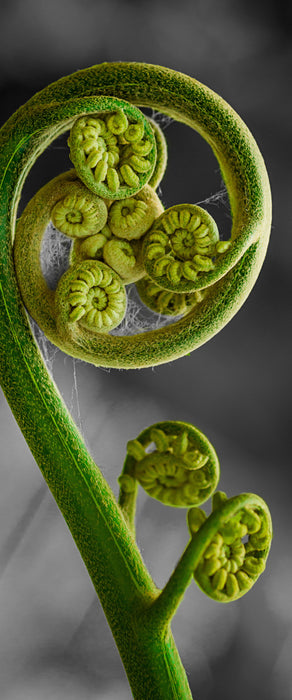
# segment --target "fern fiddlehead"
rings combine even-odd
[[[70,194],[57,201],[51,212],[51,219],[55,227],[68,236],[74,238],[82,238],[94,235],[101,231],[106,223],[108,215],[106,204],[102,199],[95,196],[79,183],[75,180],[70,189]]]
[[[169,421],[155,424],[142,432],[136,439],[128,442],[127,451],[123,474],[120,478],[120,484],[123,489],[124,476],[130,476],[138,481],[148,494],[165,504],[180,507],[203,503],[215,489],[219,478],[219,465],[216,453],[207,439],[200,431],[189,424],[176,421]],[[130,481],[126,477],[126,489]]]
[[[171,208],[166,211],[157,219],[144,240],[143,253],[145,268],[148,275],[161,287],[167,290],[184,293],[192,292],[207,285],[202,279],[208,279],[208,273],[214,270],[216,264],[213,260],[217,253],[217,244],[226,244],[226,250],[230,242],[219,242],[219,233],[214,219],[203,208],[193,205],[186,205],[182,204]]]
[[[192,500],[193,505],[188,509],[187,520],[191,539],[167,584],[153,604],[153,613],[158,625],[165,626],[174,614],[185,590],[193,578],[202,590],[210,597],[219,602],[232,602],[246,594],[264,571],[272,540],[272,524],[269,509],[263,499],[253,494],[242,494],[228,499],[225,493],[215,490],[219,480],[219,464],[216,451],[203,433],[187,422],[169,421],[152,425],[127,443],[127,454],[122,473],[118,480],[120,485],[120,505],[133,532],[135,531],[135,512],[138,484],[142,486],[149,495],[166,505],[187,508]],[[212,513],[208,516],[198,505],[203,503],[212,495]]]
[[[114,98],[106,98],[101,101],[100,110],[96,115],[83,116],[75,121],[71,130],[69,139],[70,157],[81,180],[93,191],[106,198],[124,199],[133,195],[143,187],[153,173],[156,157],[156,142],[150,124],[141,112],[134,107]]]
[[[61,334],[70,332],[69,328],[72,323],[74,329],[77,322],[86,329],[102,332],[108,332],[117,326],[124,316],[126,309],[126,296],[124,287],[118,275],[101,262],[87,260],[69,268],[63,275],[58,284],[55,297],[56,322]]]
[[[111,492],[89,454],[45,368],[28,326],[19,291],[27,286],[27,308],[35,310],[39,325],[50,339],[70,354],[98,365],[127,368],[154,365],[179,357],[199,346],[222,328],[244,302],[256,279],[265,255],[270,225],[270,192],[265,166],[253,138],[239,118],[224,101],[198,82],[174,71],[144,64],[117,64],[96,66],[61,80],[36,95],[11,118],[0,132],[1,242],[0,329],[2,350],[0,361],[1,383],[25,437],[73,534],[101,600],[124,662],[134,696],[138,699],[191,698],[190,690],[169,629],[169,621],[182,592],[205,557],[206,543],[211,546],[218,530],[223,527],[236,504],[240,503],[239,509],[250,507],[254,513],[249,518],[258,524],[259,506],[252,496],[225,504],[206,521],[192,538],[167,586],[159,593],[147,571],[125,520]],[[217,243],[216,254],[220,255],[220,277],[215,280],[216,268],[197,270],[200,284],[208,278],[208,287],[202,302],[168,328],[131,338],[110,336],[105,328],[93,333],[82,322],[92,327],[105,309],[93,308],[94,303],[103,307],[105,287],[93,295],[87,308],[87,294],[97,287],[97,266],[102,275],[99,281],[111,283],[103,273],[104,262],[90,260],[86,278],[77,263],[77,277],[73,268],[61,283],[65,288],[65,296],[49,289],[41,274],[39,256],[42,235],[55,205],[63,198],[59,215],[63,220],[72,182],[82,181],[86,188],[105,202],[135,196],[147,182],[154,188],[164,172],[166,161],[165,145],[148,121],[135,111],[138,105],[158,110],[196,129],[213,148],[229,193],[233,219],[231,245],[225,249]],[[54,139],[71,128],[70,149],[75,171],[60,177],[52,190],[48,185],[40,207],[28,204],[24,220],[18,223],[13,261],[12,250],[18,202],[26,175],[37,158]],[[265,527],[252,533],[249,521],[251,556],[246,555],[241,573],[259,575],[254,560],[262,559],[262,539],[267,544]],[[76,198],[66,235],[84,233],[80,225],[86,217],[84,207]],[[134,501],[137,478],[125,472],[121,484],[124,501],[129,496]],[[175,440],[180,437],[180,461],[188,452],[185,437],[177,435],[166,447],[167,460],[173,457]],[[96,234],[86,207],[91,239],[102,234],[107,224]],[[209,570],[208,585],[222,593],[222,582],[215,586]],[[65,315],[65,324],[56,318],[55,306]],[[153,433],[162,448],[162,434]],[[224,569],[226,552],[219,555]],[[155,153],[160,154],[160,165],[155,164]],[[160,621],[153,635],[154,620]],[[56,200],[56,184],[60,191]],[[71,331],[78,326],[78,334]]]
[[[194,571],[194,578],[197,584],[211,597],[221,602],[231,602],[245,594],[254,584],[264,570],[272,539],[272,529],[271,518],[266,503],[260,498],[251,494],[245,494],[230,500],[223,492],[216,492],[213,497],[212,525],[216,523],[216,534],[209,534],[204,541],[204,551],[200,560]],[[208,519],[203,511],[195,508],[190,510],[188,514],[188,523],[191,535],[197,537],[204,536],[204,531],[200,529]]]
[[[151,366],[177,358],[194,350],[220,330],[238,310],[250,292],[264,259],[269,235],[271,213],[269,183],[262,158],[252,137],[241,120],[223,100],[193,79],[159,67],[140,64],[105,64],[76,75],[73,81],[65,78],[53,88],[42,93],[41,101],[55,99],[60,105],[57,117],[51,108],[46,133],[46,144],[59,133],[71,127],[69,140],[71,156],[78,175],[88,188],[109,200],[129,199],[141,191],[146,182],[155,187],[164,172],[166,163],[165,144],[151,124],[151,120],[144,117],[136,105],[152,107],[196,129],[210,144],[218,160],[230,199],[233,223],[230,241],[219,240],[216,228],[208,219],[208,232],[204,231],[205,213],[201,213],[204,222],[190,232],[187,227],[196,227],[192,215],[186,223],[190,205],[179,205],[173,209],[182,217],[179,228],[171,232],[170,243],[164,244],[165,229],[161,231],[160,241],[147,242],[152,233],[145,231],[143,247],[145,255],[142,263],[140,245],[135,251],[133,239],[128,246],[118,243],[112,244],[100,237],[107,234],[106,224],[99,238],[85,245],[96,244],[94,257],[98,257],[103,242],[107,256],[99,259],[115,267],[120,274],[125,263],[124,283],[143,278],[143,264],[150,276],[161,289],[183,294],[205,289],[204,298],[200,304],[182,305],[181,317],[165,327],[131,336],[113,336],[108,333],[90,335],[79,340],[77,336],[73,345],[63,338],[59,347],[75,357],[106,367],[130,368]],[[52,342],[59,343],[51,326],[41,326]],[[20,287],[27,272],[20,271],[16,252],[16,265]],[[155,163],[156,153],[160,156],[159,167]],[[61,105],[67,121],[63,121]],[[119,209],[114,201],[113,212]]]

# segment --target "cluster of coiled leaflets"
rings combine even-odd
[[[169,421],[155,424],[146,429],[136,438],[127,443],[127,453],[122,473],[119,478],[120,490],[120,504],[130,524],[134,530],[135,503],[138,484],[152,497],[166,505],[188,509],[187,520],[191,540],[181,560],[193,557],[193,579],[208,596],[220,602],[230,602],[244,595],[253,585],[264,570],[272,538],[272,525],[268,507],[261,498],[253,494],[244,494],[228,499],[225,493],[216,490],[220,475],[219,462],[215,450],[205,435],[197,428],[185,422]],[[200,507],[212,495],[212,514],[208,517]]]
[[[102,111],[82,116],[74,120],[68,140],[73,169],[53,179],[38,192],[28,204],[18,222],[14,247],[14,258],[21,292],[28,311],[52,341],[67,352],[95,362],[94,337],[98,334],[108,334],[122,322],[127,310],[126,284],[135,283],[141,300],[152,311],[165,316],[182,317],[199,305],[204,298],[206,289],[220,274],[220,261],[231,245],[231,241],[220,240],[216,223],[206,210],[193,204],[180,204],[165,210],[156,190],[164,174],[167,162],[167,148],[164,135],[159,126],[136,107],[124,101],[111,98],[101,98]],[[56,290],[49,289],[43,277],[40,265],[40,251],[42,239],[50,220],[57,230],[72,240],[69,268],[60,279]]]

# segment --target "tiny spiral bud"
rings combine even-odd
[[[142,302],[153,311],[162,315],[171,316],[179,316],[185,314],[202,301],[204,294],[201,292],[195,292],[187,294],[181,293],[177,293],[165,290],[161,287],[149,277],[146,274],[143,278],[136,282],[136,287]]]
[[[159,216],[163,210],[163,206],[159,198],[155,192],[150,186],[146,185],[142,190],[133,197],[113,202],[109,210],[108,224],[112,232],[115,236],[129,240],[141,238],[152,225],[155,218]]]
[[[115,200],[131,197],[144,187],[152,175],[156,160],[156,142],[153,129],[150,123],[139,109],[122,100],[104,97],[100,99],[101,109],[98,113],[81,117],[75,121],[71,130],[68,142],[70,149],[70,157],[78,175],[84,184],[93,192],[102,197]]]
[[[144,263],[147,274],[162,287],[168,290],[180,293],[192,292],[201,287],[200,277],[201,273],[208,273],[214,269],[216,252],[216,245],[219,239],[217,226],[210,214],[200,207],[188,204],[182,204],[168,209],[155,220],[152,227],[145,236],[143,249]],[[164,236],[158,245],[157,238],[157,231],[162,232]],[[163,260],[164,266],[158,263]]]
[[[103,258],[106,264],[107,264],[118,273],[126,285],[137,280],[144,274],[141,258],[141,246],[137,240],[134,244],[130,244],[129,241],[123,240],[113,237],[108,242],[107,240],[103,248]]]
[[[126,140],[131,143],[134,142],[140,141],[143,137],[144,133],[144,127],[142,122],[138,123],[129,125],[125,135]]]
[[[57,202],[54,206],[51,213],[51,218],[54,225],[57,229],[68,236],[75,238],[83,238],[97,233],[103,228],[106,223],[108,214],[106,205],[102,199],[89,191],[80,183],[77,181],[71,183],[71,192]]]
[[[70,267],[63,275],[59,281],[55,296],[55,304],[58,324],[61,329],[63,325],[78,322],[84,328],[91,331],[101,333],[108,332],[117,326],[124,317],[126,309],[126,297],[124,285],[118,275],[106,265],[97,261],[87,260]],[[84,284],[80,290],[76,290],[76,283],[78,286],[81,280]]]
[[[188,516],[188,526],[192,537],[202,537],[205,544],[203,554],[194,572],[195,580],[202,590],[211,597],[221,602],[230,602],[240,597],[250,589],[264,570],[272,538],[272,526],[268,507],[262,499],[252,494],[245,494],[228,500],[224,492],[216,492],[213,497],[213,510],[208,519],[200,508],[190,509]],[[264,541],[255,541],[255,527],[257,533],[261,531],[265,533]],[[217,530],[215,534],[211,526],[212,521],[217,523]],[[207,535],[208,529],[213,535]]]
[[[130,441],[127,446],[127,455],[124,467],[124,471],[131,474],[147,492],[151,496],[167,505],[182,507],[203,503],[215,489],[219,478],[219,463],[215,452],[207,439],[200,431],[189,424],[172,421],[155,424],[143,431],[136,440]],[[203,455],[202,465],[199,469],[190,467],[188,460],[189,454],[194,451]],[[154,449],[150,448],[154,443]],[[132,463],[128,462],[131,457]]]

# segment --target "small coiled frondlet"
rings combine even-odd
[[[164,208],[157,194],[153,188],[146,184],[136,195],[125,199],[113,202],[109,208],[108,217],[108,225],[113,235],[127,240],[140,239],[151,227],[154,221],[164,210]]]
[[[55,295],[55,308],[57,316],[57,323],[62,327],[69,324],[78,322],[86,329],[100,333],[108,332],[117,326],[124,317],[126,309],[126,296],[125,289],[118,275],[105,264],[97,261],[87,260],[69,268],[60,278]]]
[[[57,201],[52,210],[51,215],[52,222],[55,227],[64,234],[73,238],[85,238],[96,234],[101,231],[107,222],[108,212],[105,202],[99,197],[88,190],[79,180],[72,184],[71,192]]]
[[[218,245],[221,252],[229,246],[229,242],[220,242],[217,226],[210,214],[199,206],[187,204],[182,204],[169,208],[156,220],[144,239],[143,251],[144,263],[147,274],[161,287],[167,290],[182,293],[192,292],[201,288],[200,274],[214,270],[216,264],[215,258],[218,254]]]
[[[101,196],[113,199],[123,199],[131,196],[138,192],[149,180],[154,170],[156,158],[156,140],[149,120],[143,115],[141,111],[124,101],[109,97],[103,99],[104,105],[99,112],[83,116],[76,120],[72,127],[68,141],[70,148],[70,157],[80,178],[89,189]]]
[[[196,428],[188,423],[176,421],[169,421],[155,424],[143,431],[137,438],[128,442],[127,447],[127,454],[122,475],[119,479],[121,489],[129,489],[130,485],[134,485],[135,480],[143,487],[148,494],[166,505],[181,507],[187,507],[191,505],[198,505],[206,501],[216,488],[219,477],[219,465],[217,456],[212,446],[204,435]]]
[[[198,508],[191,508],[188,514],[188,525],[192,537],[204,539],[204,548],[202,556],[194,571],[194,579],[199,586],[209,597],[221,602],[231,602],[245,594],[254,584],[264,570],[272,539],[272,526],[269,510],[265,502],[258,496],[251,494],[244,494],[228,499],[225,493],[219,491],[213,495],[213,512],[208,518],[203,510]]]

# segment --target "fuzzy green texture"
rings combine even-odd
[[[66,235],[73,238],[83,238],[97,233],[103,228],[106,223],[108,214],[107,206],[103,200],[95,195],[77,181],[72,186],[70,194],[58,201],[53,208],[51,214],[51,218],[52,222],[57,229]]]
[[[265,254],[270,224],[270,197],[267,176],[261,156],[250,134],[239,118],[223,100],[194,80],[174,71],[144,64],[118,63],[95,66],[64,78],[42,90],[12,116],[0,131],[0,272],[0,373],[1,385],[21,430],[66,521],[87,568],[106,614],[128,676],[135,700],[186,700],[191,698],[188,682],[170,631],[170,621],[204,549],[199,537],[193,539],[161,595],[147,571],[128,524],[101,472],[90,456],[43,361],[30,329],[16,278],[12,251],[18,204],[24,180],[36,159],[57,136],[69,130],[78,116],[97,112],[100,104],[99,96],[117,97],[138,105],[150,106],[192,126],[208,140],[219,160],[230,195],[236,237],[250,246],[231,272],[224,277],[197,309],[169,329],[132,338],[116,338],[98,334],[98,343],[83,341],[76,353],[70,352],[70,343],[64,341],[62,349],[78,357],[105,366],[127,367],[146,366],[181,356],[204,342],[227,323],[247,296],[257,276]],[[205,524],[200,532],[206,540],[216,532],[218,514],[214,514],[209,530]],[[56,329],[53,313],[41,311],[47,326]],[[39,277],[39,302],[43,291],[52,305],[53,299]],[[32,259],[31,272],[38,277],[39,271]]]
[[[154,119],[147,117],[153,129],[156,142],[156,151],[157,149],[156,161],[153,173],[148,183],[153,189],[157,189],[164,175],[167,165],[168,154],[167,147],[167,143],[162,130],[158,124]]]

